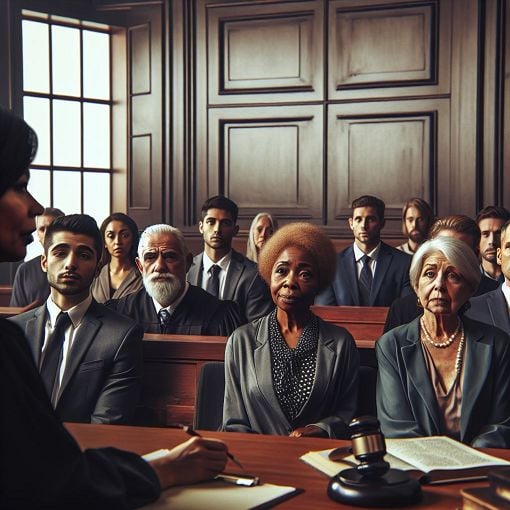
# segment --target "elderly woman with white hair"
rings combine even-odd
[[[510,337],[497,328],[462,317],[468,306],[468,301],[478,286],[481,274],[476,256],[463,242],[453,238],[439,237],[422,244],[414,256],[410,270],[410,279],[424,313],[408,324],[396,328],[383,335],[375,345],[378,363],[377,408],[382,430],[387,437],[408,437],[445,435],[477,447],[495,447],[508,448],[510,444]]]

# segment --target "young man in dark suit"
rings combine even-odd
[[[267,314],[274,307],[267,286],[258,273],[257,265],[241,254],[232,249],[232,239],[238,232],[239,228],[237,224],[238,208],[234,202],[223,196],[214,196],[205,201],[201,209],[202,219],[199,223],[199,228],[204,240],[204,251],[194,257],[192,265],[188,272],[188,281],[192,284],[201,287],[222,300],[233,300],[238,304],[244,322],[250,321]]]
[[[470,306],[465,315],[470,318],[495,326],[510,334],[510,316],[509,312],[510,302],[510,219],[501,228],[499,243],[497,250],[497,262],[501,268],[502,273],[505,281],[494,290],[470,299]]]
[[[58,218],[47,228],[42,259],[42,269],[46,272],[51,294],[44,305],[10,319],[21,327],[28,341],[35,362],[57,415],[64,421],[103,423],[125,423],[131,419],[139,395],[142,359],[142,330],[136,323],[95,302],[90,293],[91,280],[96,276],[103,243],[95,221],[91,216],[75,214]]]
[[[397,298],[411,292],[409,281],[409,268],[411,257],[403,252],[392,247],[381,241],[381,231],[385,223],[384,215],[385,209],[385,202],[375,197],[366,195],[355,199],[352,203],[352,215],[349,219],[349,224],[354,236],[354,243],[337,255],[336,275],[333,283],[322,292],[316,299],[316,304],[323,305],[364,306],[388,306]]]

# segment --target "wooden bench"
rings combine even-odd
[[[17,307],[4,306],[0,306],[0,317],[2,318],[6,318],[10,317],[14,315],[17,315],[27,310],[27,308]]]
[[[8,285],[0,285],[0,307],[7,307],[9,306],[12,292],[12,286]]]

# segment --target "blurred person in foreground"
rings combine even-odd
[[[292,223],[280,228],[262,249],[259,260],[259,272],[270,288],[275,308],[267,315],[238,328],[228,339],[225,356],[225,373],[226,381],[224,401],[223,429],[227,431],[248,432],[292,436],[349,437],[348,424],[356,411],[358,387],[359,355],[352,336],[343,328],[326,323],[312,313],[310,309],[318,292],[332,281],[335,271],[335,250],[330,240],[321,228],[308,223]]]
[[[510,441],[510,336],[495,327],[466,318],[463,314],[469,299],[478,287],[481,275],[477,256],[461,240],[440,236],[423,244],[414,255],[410,271],[410,279],[422,306],[422,314],[410,323],[396,328],[383,335],[376,343],[376,353],[378,364],[377,399],[377,414],[385,437],[411,437],[445,435],[476,447],[509,448]]]
[[[168,454],[158,460],[147,462],[138,455],[113,448],[81,449],[56,416],[33,361],[28,345],[18,326],[0,318],[0,434],[1,440],[0,473],[0,508],[104,509],[117,508],[135,508],[158,498],[161,490],[169,486],[189,483],[211,478],[224,469],[227,460],[226,447],[221,441],[194,438],[170,450]],[[23,258],[35,227],[35,217],[43,212],[43,207],[28,193],[29,166],[35,155],[37,144],[35,132],[22,120],[0,107],[0,262],[15,261]]]

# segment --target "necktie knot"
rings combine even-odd
[[[362,260],[364,268],[365,267],[371,268],[370,267],[371,257],[367,255],[363,255]]]
[[[71,323],[70,317],[68,313],[66,312],[60,312],[57,317],[57,318],[55,322],[55,326],[53,332],[55,332],[58,328],[59,330],[63,329],[65,330]]]
[[[158,317],[159,319],[161,332],[164,333],[165,331],[166,326],[169,324],[171,316],[170,312],[166,309],[162,308],[158,313]]]

